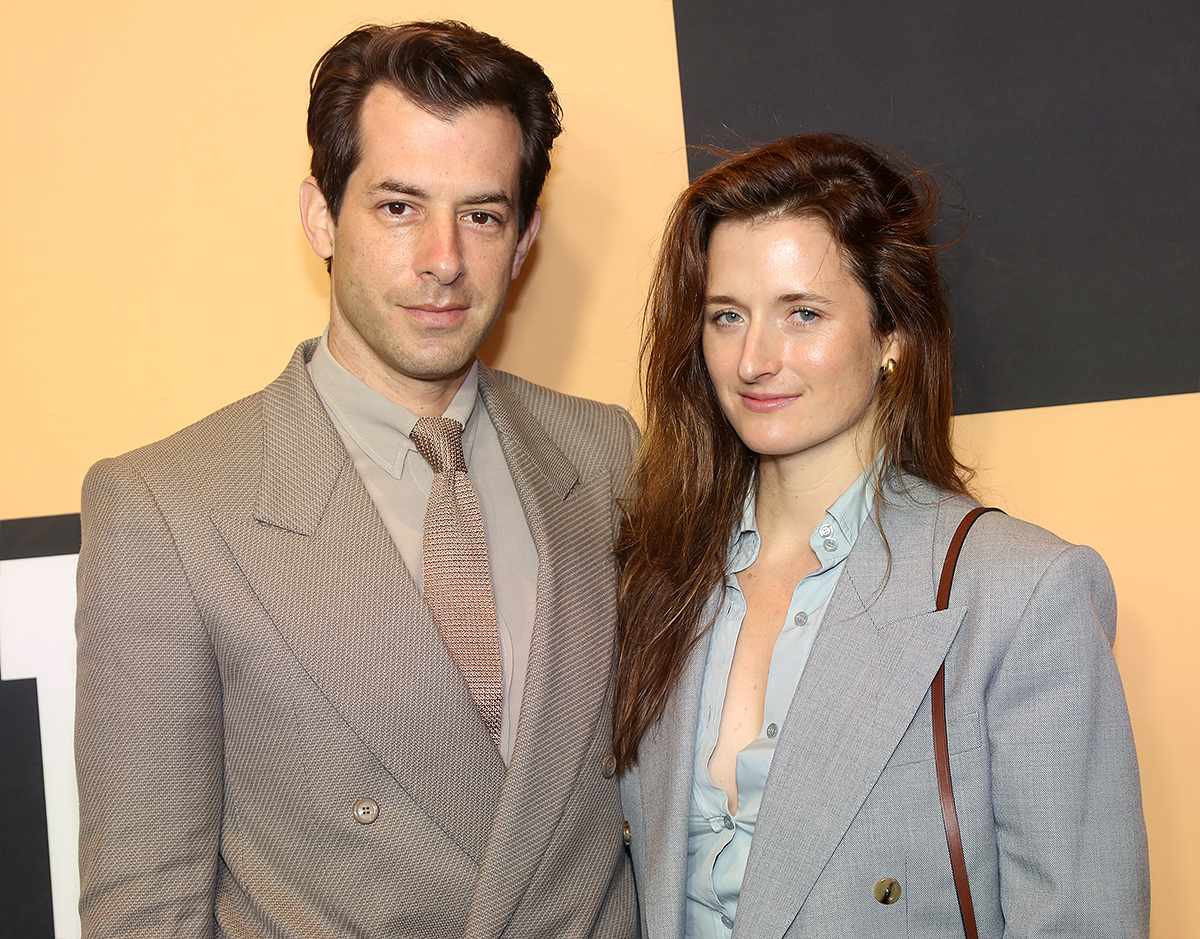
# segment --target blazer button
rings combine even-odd
[[[874,897],[879,903],[887,905],[894,904],[900,899],[902,891],[900,883],[892,878],[885,878],[878,881],[874,887]]]
[[[379,807],[376,801],[366,798],[355,801],[353,808],[353,814],[356,821],[364,825],[370,825],[377,819],[379,812]]]
[[[610,755],[605,760],[602,766],[602,774],[604,778],[611,779],[615,775],[616,769],[616,761],[614,756]]]
[[[626,846],[631,845],[632,838],[631,827],[628,820],[623,820],[623,841]]]

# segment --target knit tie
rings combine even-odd
[[[443,417],[424,417],[419,419],[409,436],[434,473],[424,520],[423,545],[423,596],[455,665],[459,670],[494,741],[499,741],[503,704],[502,679],[496,609],[483,520],[478,498],[469,480],[462,447],[463,425]]]

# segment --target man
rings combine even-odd
[[[559,125],[555,92],[539,65],[493,38],[454,22],[357,29],[328,51],[313,74],[308,122],[313,174],[300,188],[303,229],[331,272],[330,322],[325,337],[303,344],[275,383],[165,440],[92,468],[85,483],[79,578],[77,755],[81,812],[81,914],[84,937],[628,937],[636,934],[636,910],[609,750],[616,583],[611,548],[614,499],[635,448],[636,428],[624,410],[564,396],[485,367],[475,357],[540,229],[537,203]]]

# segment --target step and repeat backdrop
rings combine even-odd
[[[9,15],[10,35],[23,37],[0,62],[0,82],[27,91],[0,101],[0,117],[23,141],[0,154],[11,220],[0,232],[0,264],[8,290],[0,357],[4,449],[0,480],[0,936],[77,938],[76,802],[72,752],[74,567],[79,535],[78,488],[90,463],[154,440],[269,382],[284,366],[295,343],[323,328],[327,276],[302,239],[295,192],[306,171],[304,116],[310,67],[331,42],[360,23],[454,16],[497,34],[541,61],[558,86],[566,120],[545,198],[543,234],[486,358],[539,383],[638,409],[635,359],[641,306],[661,225],[676,193],[714,160],[709,146],[737,149],[800,131],[841,131],[865,137],[930,169],[942,184],[944,261],[956,324],[956,445],[977,471],[979,497],[1100,550],[1112,568],[1120,604],[1117,655],[1133,715],[1150,837],[1156,936],[1189,935],[1200,812],[1190,790],[1200,759],[1192,740],[1200,712],[1190,679],[1200,668],[1197,603],[1190,597],[1200,515],[1194,495],[1200,451],[1200,325],[1192,283],[1200,213],[1200,14],[1183,1],[1052,6],[1020,0],[993,9],[934,0],[889,7],[858,0],[729,4],[711,0],[617,0],[598,10],[525,0],[501,6],[479,2],[251,5],[215,0],[197,11],[130,2],[102,10],[80,3],[50,24],[44,11],[25,6]]]

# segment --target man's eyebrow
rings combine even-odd
[[[394,179],[384,179],[373,186],[370,191],[375,192],[381,191],[395,194],[408,195],[420,198],[428,198],[429,194],[419,187]]]
[[[462,205],[482,205],[489,204],[502,206],[506,208],[511,208],[512,204],[511,198],[505,192],[489,192],[470,196],[460,201]]]

